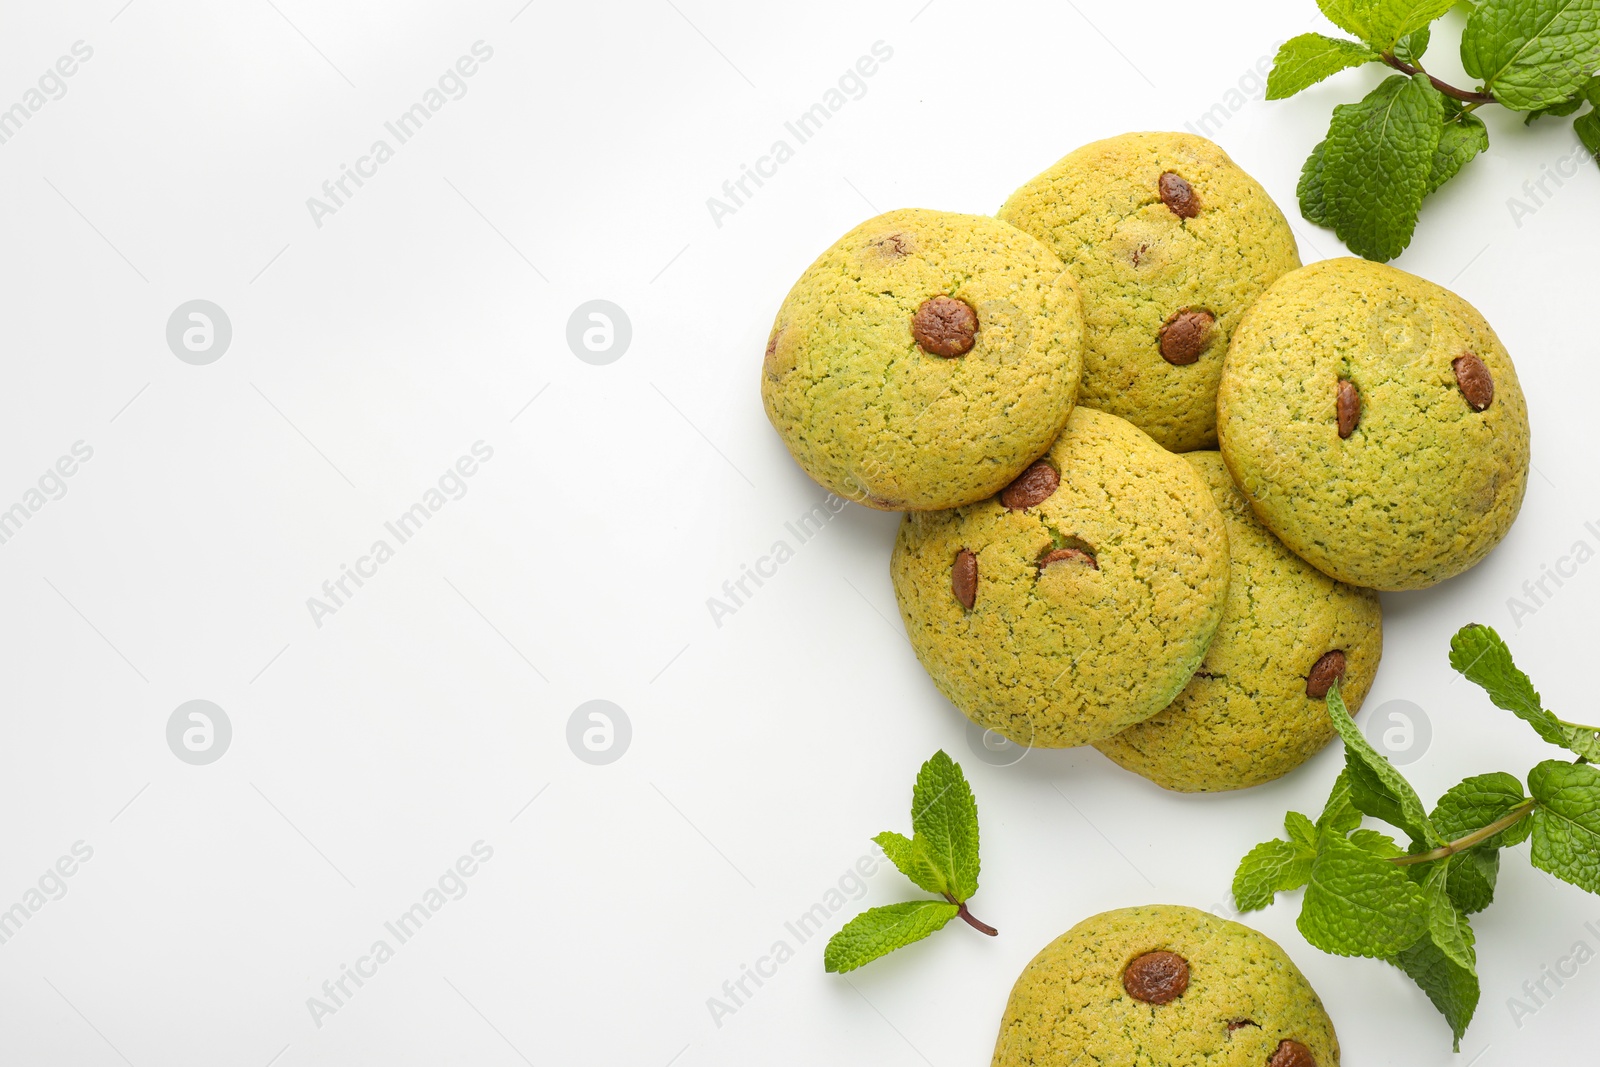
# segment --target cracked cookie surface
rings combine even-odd
[[[1129,419],[1169,450],[1184,451],[1216,447],[1215,396],[1228,341],[1246,309],[1278,278],[1301,264],[1288,221],[1262,187],[1208,139],[1183,133],[1134,133],[1094,143],[1075,151],[1017,190],[1000,210],[999,217],[1035,235],[1059,255],[1080,282],[1087,327],[1080,403]]]
[[[1334,581],[1291,552],[1257,520],[1217,451],[1191,452],[1183,457],[1204,477],[1227,523],[1230,554],[1230,586],[1222,621],[1200,667],[1173,704],[1156,715],[1094,745],[1114,762],[1168,789],[1184,792],[1236,790],[1268,782],[1293,770],[1330,741],[1335,732],[1312,677],[1333,651],[1340,653],[1340,691],[1352,715],[1358,711],[1376,674],[1382,647],[1381,609],[1377,593]]]
[[[1081,370],[1083,319],[1076,281],[1050,249],[1022,231],[991,218],[908,208],[876,217],[849,232],[807,269],[783,302],[769,337],[761,380],[764,408],[792,455],[812,478],[837,495],[883,510],[928,510],[969,504],[996,493],[1049,447],[1074,406]]]
[[[901,615],[914,650],[940,690],[974,722],[1023,745],[1069,748],[1108,736],[1167,707],[1199,665],[1221,618],[1228,587],[1228,548],[1224,519],[1195,468],[1122,419],[1080,406],[1042,461],[1059,477],[1047,496],[1037,495],[1053,481],[1027,472],[1017,479],[1034,491],[1009,494],[950,511],[908,514],[901,524],[890,566]]]
[[[1281,1047],[1299,1054],[1289,1062],[1339,1067],[1339,1046],[1335,1030],[1316,992],[1276,942],[1244,925],[1182,906],[1154,905],[1106,912],[1081,922],[1037,954],[1018,977],[1005,1010],[991,1067],[1042,1067],[1046,1065],[1101,1064],[1122,1067],[1262,1067],[1282,1061]],[[1152,954],[1178,957],[1186,967],[1186,985],[1177,997],[1157,1003],[1138,998],[1139,984],[1126,978],[1132,964]]]
[[[1490,326],[1468,302],[1440,286],[1385,265],[1349,258],[1316,263],[1285,276],[1247,313],[1230,346],[1217,399],[1221,453],[1260,520],[1290,548],[1326,574],[1352,584],[1383,590],[1423,589],[1472,567],[1505,536],[1521,507],[1529,465],[1529,427],[1525,403],[1510,356]]]

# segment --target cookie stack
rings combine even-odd
[[[780,309],[767,346],[761,388],[768,416],[801,466],[828,490],[873,508],[906,511],[890,567],[911,645],[941,691],[974,722],[1024,746],[1093,745],[1122,766],[1180,792],[1237,789],[1272,780],[1299,765],[1334,735],[1322,700],[1335,681],[1353,711],[1371,686],[1382,650],[1379,590],[1420,589],[1470,568],[1505,535],[1521,504],[1529,463],[1526,409],[1509,356],[1482,316],[1453,293],[1390,267],[1347,258],[1301,267],[1289,224],[1264,190],[1209,140],[1185,134],[1130,134],[1079,149],[1016,191],[994,219],[917,210],[890,212],[853,229],[806,271]]]

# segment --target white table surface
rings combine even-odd
[[[1293,186],[1335,103],[1357,99],[1378,75],[1353,71],[1288,103],[1265,104],[1256,77],[1282,39],[1317,25],[1312,3],[901,2],[770,5],[701,0],[589,4],[99,0],[72,5],[5,3],[0,107],[11,106],[81,40],[92,53],[0,148],[4,200],[0,509],[61,485],[0,548],[5,660],[0,909],[47,893],[0,949],[0,1063],[84,1065],[937,1064],[986,1064],[1010,983],[1041,945],[1094,911],[1147,901],[1225,908],[1234,863],[1293,807],[1314,814],[1341,762],[1337,745],[1285,780],[1234,796],[1171,796],[1083,749],[988,766],[909,653],[885,568],[897,517],[850,506],[802,545],[785,528],[823,498],[791,462],[760,411],[756,370],[772,316],[793,278],[835,237],[874,212],[904,205],[992,213],[1010,190],[1080,143],[1129,130],[1182,128],[1213,109],[1213,135],[1290,210],[1307,261],[1342,253],[1334,237],[1299,220]],[[1491,112],[1494,149],[1427,207],[1404,268],[1453,287],[1483,310],[1515,355],[1533,421],[1535,466],[1520,522],[1485,564],[1429,592],[1386,596],[1386,657],[1365,712],[1410,700],[1433,735],[1408,771],[1429,800],[1465,774],[1527,769],[1550,752],[1447,667],[1447,638],[1469,620],[1495,624],[1558,712],[1593,718],[1596,564],[1583,566],[1532,615],[1513,621],[1507,601],[1580,542],[1600,548],[1594,449],[1600,172],[1588,164],[1519,225],[1507,203],[1576,144],[1566,121],[1531,129]],[[1600,950],[1600,901],[1507,856],[1498,903],[1476,922],[1485,992],[1458,1059],[1441,1019],[1398,971],[1309,949],[1284,903],[1250,920],[1285,946],[1327,1001],[1351,1064],[1538,1064],[1590,1042],[1600,963],[1587,962],[1519,1019],[1507,1002],[1583,943]],[[984,869],[974,910],[1002,931],[994,941],[959,926],[844,979],[822,973],[820,935],[802,944],[784,926],[826,896],[884,828],[904,829],[915,768],[941,746],[965,764],[981,805]],[[174,709],[197,698],[222,708],[233,732],[220,760],[192,766],[166,742]],[[611,363],[581,361],[567,345],[568,317],[595,298],[624,309],[632,341]],[[632,739],[609,765],[583,763],[567,743],[569,717],[591,699],[624,709]],[[165,338],[169,316],[195,298],[224,310],[232,341],[211,363],[180,361]],[[805,145],[784,131],[878,43],[892,53]],[[385,130],[478,43],[491,52],[406,142]],[[736,612],[714,620],[706,602],[783,539],[795,552]],[[783,138],[795,152],[731,214],[715,220],[705,202]],[[796,952],[732,1014],[714,1020],[708,1000],[784,939]],[[307,1005],[382,938],[394,951],[330,1013]],[[442,878],[452,894],[404,944],[386,929]],[[403,544],[385,528],[445,477],[441,507]],[[371,176],[316,219],[306,200],[358,163]],[[316,618],[307,602],[347,564],[371,575]],[[890,870],[833,918],[916,894]],[[79,442],[93,453],[59,483],[45,474]],[[459,482],[446,474],[477,444],[493,454]],[[1458,74],[1445,32],[1433,65]],[[393,158],[361,163],[381,137]],[[382,538],[393,558],[361,562]]]

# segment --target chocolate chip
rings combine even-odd
[[[1306,695],[1313,699],[1324,699],[1335,681],[1341,681],[1346,671],[1347,661],[1344,652],[1339,650],[1331,650],[1322,655],[1312,667],[1306,678]]]
[[[1361,413],[1361,399],[1359,391],[1353,383],[1346,379],[1340,379],[1337,384],[1336,399],[1338,436],[1346,440],[1353,432],[1359,422]]]
[[[1494,397],[1494,383],[1490,371],[1481,359],[1473,353],[1469,352],[1453,360],[1452,365],[1458,385],[1463,395],[1474,411],[1483,411],[1489,407]]]
[[[967,303],[951,297],[942,295],[931,298],[920,305],[914,314],[911,326],[913,337],[923,349],[933,355],[948,358],[964,355],[973,347],[978,326],[977,314]]]
[[[1021,510],[1037,505],[1053,494],[1059,486],[1060,474],[1042,459],[1032,464],[999,494],[1000,503],[1009,510]]]
[[[951,587],[956,600],[966,609],[970,610],[974,607],[978,574],[978,567],[976,555],[965,547],[958,552],[951,571]]]
[[[1155,951],[1143,955],[1133,960],[1124,971],[1123,984],[1128,994],[1137,1000],[1158,1005],[1170,1002],[1183,994],[1189,985],[1189,966],[1184,958],[1168,951]]]
[[[1248,1026],[1259,1028],[1259,1023],[1250,1019],[1239,1019],[1228,1022],[1227,1029],[1230,1034],[1237,1030]]]
[[[1058,548],[1050,551],[1039,559],[1038,565],[1041,570],[1055,563],[1066,561],[1073,561],[1077,563],[1086,564],[1093,569],[1098,570],[1098,563],[1094,556],[1088,552],[1074,548]]]
[[[1167,319],[1159,332],[1159,350],[1164,360],[1175,366],[1183,366],[1195,363],[1212,341],[1216,319],[1214,315],[1207,311],[1184,308]]]
[[[904,256],[910,251],[910,240],[904,233],[893,233],[880,238],[873,243],[873,247],[883,256],[891,258],[896,258]]]
[[[1195,218],[1202,208],[1199,198],[1189,183],[1175,172],[1169,171],[1161,174],[1158,185],[1161,200],[1174,214],[1181,218]]]
[[[1267,1067],[1316,1067],[1315,1058],[1307,1047],[1296,1041],[1285,1039],[1279,1045],[1268,1062]]]

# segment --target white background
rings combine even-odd
[[[909,653],[885,567],[897,518],[850,507],[804,546],[783,528],[823,498],[790,461],[760,410],[756,372],[773,313],[796,275],[838,235],[875,212],[908,205],[989,214],[1013,188],[1080,143],[1133,129],[1177,129],[1221,103],[1220,143],[1289,210],[1308,261],[1342,252],[1294,211],[1294,182],[1333,105],[1362,95],[1379,75],[1352,71],[1290,103],[1265,104],[1251,71],[1285,38],[1317,25],[1312,3],[824,2],[780,5],[684,0],[560,6],[544,2],[100,1],[4,5],[0,107],[9,106],[80,39],[94,55],[1,149],[0,507],[10,507],[79,439],[94,455],[0,550],[5,732],[0,748],[0,909],[12,905],[80,839],[94,854],[0,951],[0,1063],[85,1065],[538,1064],[985,1064],[1012,979],[1040,946],[1092,912],[1148,901],[1223,908],[1234,863],[1293,807],[1314,815],[1341,761],[1337,745],[1285,780],[1235,796],[1168,795],[1084,749],[988,767]],[[1455,288],[1488,315],[1516,358],[1534,426],[1534,474],[1519,525],[1484,565],[1430,592],[1386,597],[1386,657],[1366,710],[1403,699],[1424,708],[1434,740],[1409,772],[1428,800],[1468,773],[1525,770],[1552,753],[1447,668],[1447,638],[1469,620],[1497,625],[1558,713],[1592,720],[1596,566],[1587,565],[1519,628],[1506,603],[1600,522],[1593,454],[1600,173],[1590,165],[1517,227],[1506,202],[1576,143],[1566,121],[1530,129],[1488,108],[1495,147],[1427,208],[1405,268]],[[1250,919],[1286,947],[1327,1001],[1351,1064],[1550,1063],[1591,1034],[1600,963],[1588,963],[1519,1027],[1506,1002],[1582,940],[1600,950],[1600,900],[1530,870],[1524,848],[1507,855],[1498,903],[1476,922],[1485,994],[1458,1060],[1442,1020],[1398,971],[1309,949],[1287,901]],[[920,762],[942,746],[966,766],[980,803],[984,869],[973,911],[1002,930],[993,941],[959,925],[846,978],[823,974],[819,936],[718,1027],[706,1002],[759,957],[889,828],[908,830],[909,785]],[[319,1028],[306,1003],[480,839],[494,851],[468,885]],[[481,39],[494,58],[320,228],[305,203]],[[494,458],[335,614],[314,622],[306,604],[480,439]],[[880,40],[894,54],[815,138],[719,227],[705,205]],[[168,315],[196,297],[217,302],[233,322],[232,347],[206,367],[180,362],[164,340]],[[168,716],[196,697],[226,709],[234,739],[218,763],[191,767],[166,746]],[[616,363],[590,366],[568,350],[567,317],[596,297],[626,309],[633,343]],[[591,767],[568,749],[568,716],[591,698],[623,707],[634,737],[616,763]],[[782,537],[797,553],[719,628],[705,602]],[[838,915],[918,894],[890,870]],[[1430,66],[1456,76],[1454,27],[1439,34]]]

